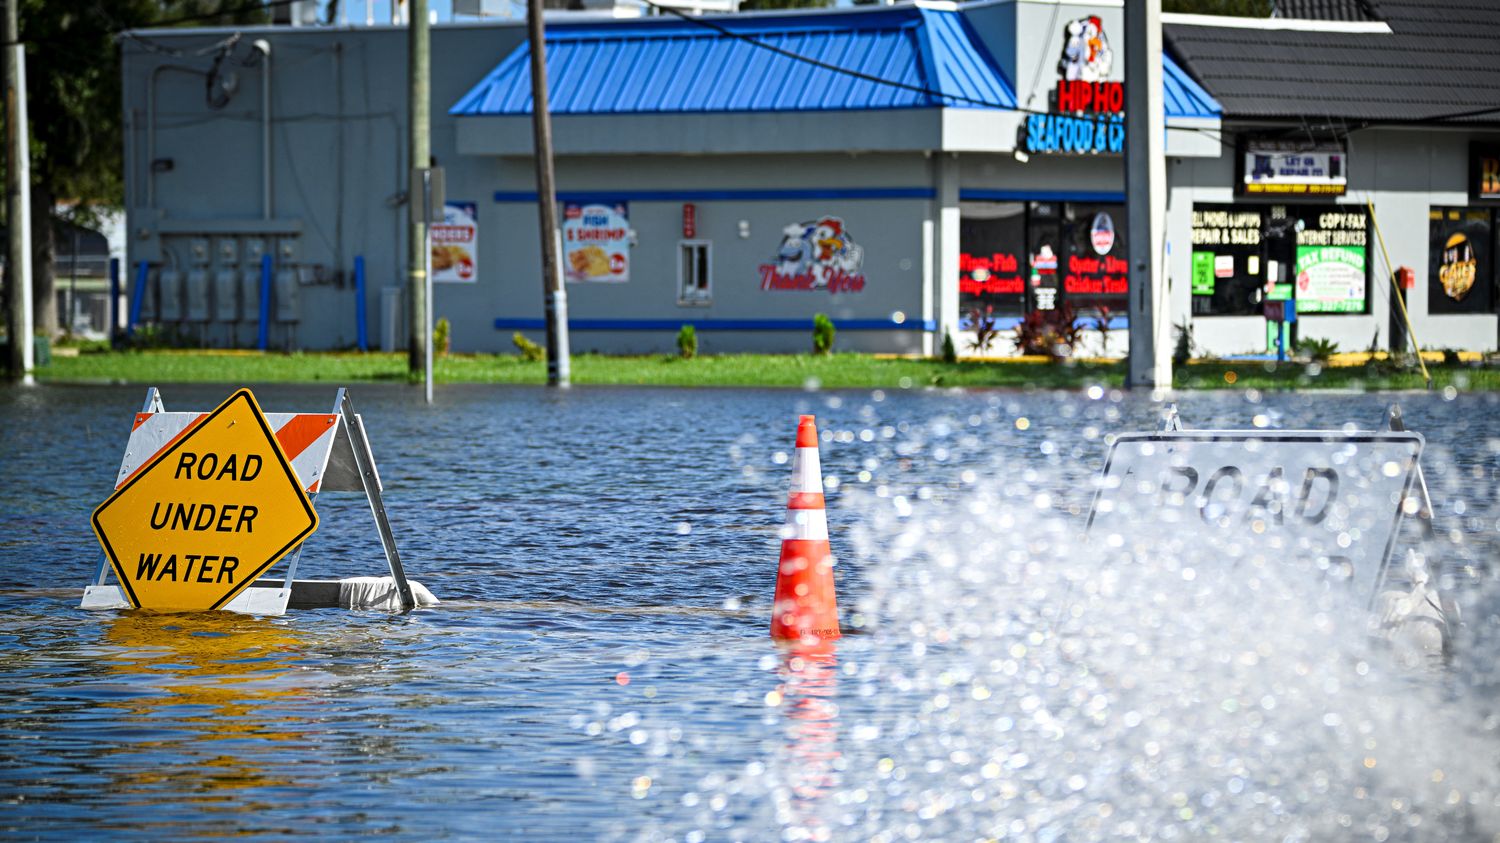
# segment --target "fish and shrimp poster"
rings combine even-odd
[[[628,281],[632,232],[629,223],[628,204],[621,202],[613,204],[565,204],[562,231],[565,279],[570,282],[595,282],[620,283]]]

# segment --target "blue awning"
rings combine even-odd
[[[1167,118],[1195,118],[1216,119],[1221,117],[1223,108],[1203,87],[1198,84],[1167,54],[1163,53],[1164,112]]]
[[[963,16],[956,12],[910,6],[879,10],[714,17],[697,23],[675,19],[623,22],[548,25],[547,58],[550,109],[555,114],[591,115],[658,113],[805,112],[948,107],[1011,109],[1017,104],[1013,88]],[[531,113],[529,49],[523,42],[449,111],[459,116],[511,116]]]

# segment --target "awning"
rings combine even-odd
[[[548,97],[552,113],[562,115],[765,112],[813,112],[940,107],[1014,109],[1014,90],[962,15],[954,11],[908,6],[882,10],[714,17],[691,22],[675,18],[646,21],[550,25],[547,34]],[[532,104],[528,46],[524,42],[449,110],[458,116],[509,116],[530,114]]]

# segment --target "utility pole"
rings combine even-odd
[[[542,0],[528,0],[528,32],[533,100],[534,151],[539,211],[548,371],[548,386],[570,386],[570,360],[566,295],[559,263],[559,233],[556,216],[556,199],[550,117],[548,104]]]
[[[10,377],[30,383],[34,363],[31,235],[30,228],[30,175],[24,46],[19,41],[18,10],[19,0],[4,0],[4,94],[6,149],[6,190],[9,243],[8,259],[5,271],[8,291],[8,333],[10,349],[7,369]]]
[[[430,51],[427,0],[406,0],[409,4],[409,144],[411,176],[407,197],[409,220],[408,291],[409,337],[409,373],[424,374],[426,367],[427,314],[425,309],[426,267],[428,261],[423,186],[420,173],[431,165],[429,121],[430,103]]]
[[[1160,342],[1156,325],[1170,319],[1162,282],[1166,200],[1161,25],[1161,0],[1125,0],[1126,95],[1126,186],[1128,230],[1128,252],[1130,261],[1128,306],[1129,336],[1127,387],[1170,388],[1172,383],[1171,362],[1165,342]]]

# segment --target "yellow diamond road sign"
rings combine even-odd
[[[250,390],[241,389],[147,462],[93,512],[93,527],[127,596],[135,607],[180,610],[210,610],[224,606],[317,529],[318,519],[310,501]]]

